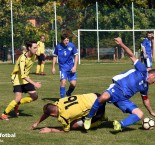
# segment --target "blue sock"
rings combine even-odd
[[[135,114],[130,114],[127,118],[121,121],[120,122],[120,123],[122,127],[122,128],[133,124],[140,120],[140,118]]]
[[[60,97],[63,98],[65,97],[65,87],[60,87]]]
[[[66,93],[67,96],[71,96],[71,94],[74,90],[76,88],[73,88],[69,87],[68,91]]]
[[[90,118],[92,118],[93,117],[100,106],[101,105],[103,104],[98,102],[98,98],[97,98],[94,103],[87,117]]]

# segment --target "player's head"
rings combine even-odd
[[[62,34],[61,37],[61,41],[65,47],[66,46],[67,46],[69,42],[69,35],[65,34]]]
[[[149,31],[147,33],[147,37],[150,41],[152,38],[152,33],[153,32]]]
[[[150,70],[148,72],[148,76],[147,81],[150,85],[151,84],[155,83],[155,69]]]
[[[56,105],[49,103],[45,105],[44,104],[43,110],[44,114],[48,115],[49,116],[57,117],[58,115],[58,107]]]
[[[40,41],[44,42],[45,40],[45,36],[43,35],[40,36]]]
[[[26,42],[26,48],[28,52],[29,50],[32,54],[36,54],[37,48],[37,42],[35,41],[30,41]]]

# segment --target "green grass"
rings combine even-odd
[[[124,129],[124,131],[116,134],[113,131],[113,127],[112,123],[113,119],[120,120],[124,118],[128,115],[124,114],[112,104],[107,104],[106,109],[110,121],[102,124],[99,128],[94,130],[90,130],[86,133],[81,131],[71,131],[68,133],[56,133],[42,134],[38,133],[40,127],[60,126],[56,119],[51,117],[46,120],[38,126],[38,129],[34,130],[30,130],[31,125],[39,118],[42,113],[42,109],[43,105],[50,102],[54,102],[59,96],[59,76],[58,65],[57,68],[57,74],[54,76],[51,75],[51,62],[45,64],[46,71],[44,72],[48,75],[42,76],[37,76],[33,74],[35,72],[36,64],[32,67],[32,74],[30,74],[31,78],[42,83],[42,89],[37,90],[39,97],[37,101],[27,104],[21,105],[19,111],[20,109],[21,114],[18,118],[14,117],[13,111],[11,114],[10,113],[11,117],[9,121],[0,121],[0,133],[16,133],[16,138],[0,138],[0,144],[7,145],[46,145],[105,145],[142,145],[140,144],[149,145],[155,145],[155,130],[151,130],[147,131],[141,129],[141,120],[135,124]],[[131,63],[126,61],[127,62],[109,63],[110,62],[102,63],[83,63],[79,65],[77,70],[78,76],[77,87],[73,94],[80,94],[84,93],[97,92],[101,93],[108,87],[111,82],[111,78],[115,75],[132,67]],[[10,81],[10,74],[13,68],[13,64],[0,64],[0,113],[2,113],[5,108],[12,99],[14,99],[14,95],[12,91],[12,85]],[[136,94],[132,99],[133,102],[141,108],[144,112],[146,117],[150,116],[149,114],[143,105],[139,94]],[[153,84],[150,88],[149,94],[153,110],[155,110],[154,87]],[[68,82],[67,85],[68,88]]]

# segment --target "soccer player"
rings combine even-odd
[[[44,106],[43,109],[44,113],[37,122],[36,122],[32,125],[32,129],[36,128],[40,122],[44,121],[47,117],[51,116],[53,117],[57,117],[59,122],[62,124],[63,128],[44,128],[39,131],[43,133],[48,132],[67,132],[71,130],[69,129],[77,129],[84,128],[83,125],[83,117],[87,115],[89,111],[97,97],[98,96],[100,96],[100,94],[96,93],[90,93],[88,94],[76,95],[74,96],[66,97],[59,99],[59,101],[54,103],[54,104],[49,103]],[[102,104],[101,104],[96,114],[93,118],[91,122],[91,127],[96,127],[100,125],[103,121],[107,120],[107,117],[105,117],[105,103],[104,103]]]
[[[17,117],[19,114],[18,108],[20,104],[30,103],[31,102],[37,100],[38,96],[36,92],[35,88],[39,88],[41,87],[41,83],[40,82],[36,82],[31,79],[30,80],[29,73],[31,68],[35,60],[36,56],[37,47],[37,43],[35,41],[31,41],[26,43],[26,47],[27,51],[20,56],[16,62],[13,71],[11,75],[11,79],[13,84],[13,91],[15,94],[15,99],[11,101],[7,107],[4,111],[4,112],[0,117],[0,119],[5,120],[9,120],[8,117],[8,115],[13,108]],[[22,93],[28,93],[29,95],[29,96],[22,98]]]
[[[41,40],[37,42],[38,48],[36,55],[37,55],[38,61],[37,67],[36,70],[36,74],[39,75],[45,75],[44,71],[45,59],[45,55],[46,57],[45,52],[45,43],[44,45],[45,40],[45,36],[43,35],[41,35],[40,39]]]
[[[143,40],[142,44],[142,48],[144,60],[144,63],[147,68],[147,70],[151,70],[152,68],[152,59],[153,53],[152,38],[152,32],[148,31],[150,32],[147,32],[147,37]]]
[[[65,95],[65,92],[67,96],[71,96],[71,94],[74,90],[76,86],[76,71],[78,60],[78,54],[76,46],[73,43],[69,42],[69,36],[67,34],[63,34],[61,37],[61,43],[58,44],[55,48],[53,55],[53,61],[52,70],[52,74],[55,74],[55,65],[58,57],[59,68],[60,72],[60,83],[61,81],[60,88],[60,96],[62,99]],[[65,87],[67,78],[70,83],[70,85],[68,90],[66,93]]]
[[[125,127],[133,124],[142,119],[143,115],[143,114],[142,110],[137,107],[134,103],[129,100],[132,96],[138,92],[140,92],[144,104],[147,109],[152,116],[155,116],[155,114],[152,109],[148,96],[148,85],[150,84],[154,84],[155,82],[155,70],[153,69],[148,72],[144,64],[141,63],[127,46],[123,43],[121,38],[117,37],[119,38],[115,38],[116,43],[120,45],[122,49],[126,52],[131,60],[134,64],[135,69],[132,69],[125,72],[121,74],[114,76],[112,80],[113,80],[113,85],[112,83],[106,91],[98,98],[96,100],[90,111],[90,112],[86,118],[84,124],[85,129],[89,129],[91,123],[91,119],[94,115],[96,111],[103,102],[113,103],[113,104],[125,113],[131,113],[128,117],[124,119],[119,122],[116,119],[113,123],[114,127],[114,130],[119,131],[120,131]]]

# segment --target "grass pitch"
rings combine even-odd
[[[21,116],[17,117],[19,118],[14,117],[13,111],[10,115],[10,121],[4,121],[0,120],[0,135],[5,133],[10,134],[15,133],[16,137],[12,138],[6,137],[0,137],[0,144],[5,145],[56,145],[142,145],[155,145],[155,130],[150,130],[146,131],[141,128],[141,120],[135,124],[124,129],[123,132],[117,133],[113,132],[113,128],[112,121],[116,119],[116,120],[120,120],[126,117],[129,114],[124,114],[112,104],[107,104],[106,109],[107,114],[109,118],[109,122],[105,122],[98,128],[93,130],[83,131],[71,131],[68,133],[50,133],[44,134],[38,133],[39,129],[46,126],[51,127],[60,126],[56,119],[50,117],[46,120],[40,124],[36,130],[30,130],[31,125],[39,118],[42,113],[42,109],[43,105],[47,103],[56,101],[59,97],[59,76],[58,65],[57,68],[57,74],[53,76],[51,74],[51,63],[46,63],[45,68],[45,76],[35,76],[36,63],[33,67],[30,76],[33,79],[42,83],[42,89],[37,90],[39,97],[37,101],[27,104],[21,105],[19,109]],[[130,62],[120,63],[85,63],[78,66],[77,71],[78,77],[76,90],[72,94],[80,94],[84,93],[97,92],[101,93],[108,87],[111,82],[111,78],[115,75],[120,73],[133,67]],[[12,72],[13,66],[12,64],[0,64],[0,113],[2,113],[5,108],[12,99],[14,99],[14,95],[12,91],[12,85],[10,81],[10,73]],[[139,94],[136,94],[132,99],[133,102],[141,108],[144,112],[144,117],[151,117],[143,105]],[[150,98],[153,110],[155,110],[155,97],[154,99],[155,91],[155,85],[150,86],[149,97]],[[26,97],[26,94],[22,95]]]

